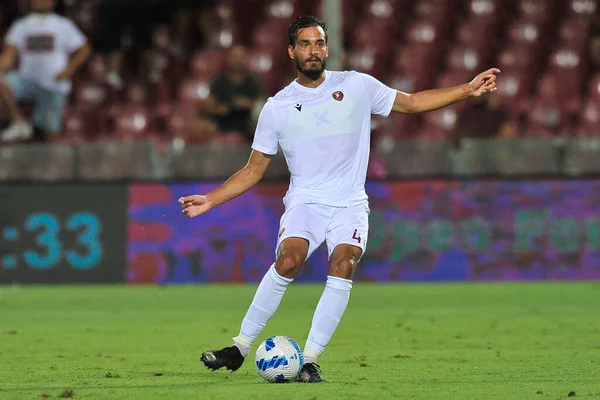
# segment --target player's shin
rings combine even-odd
[[[334,333],[344,313],[348,303],[352,286],[352,281],[347,279],[332,276],[328,276],[326,286],[314,313],[312,324],[304,351],[305,363],[315,363],[320,355],[324,350]]]
[[[241,354],[245,357],[248,355],[252,344],[260,334],[267,322],[273,315],[277,309],[289,284],[294,280],[292,279],[283,277],[278,274],[275,269],[275,264],[273,264],[265,275],[260,283],[252,302],[242,322],[241,329],[239,335],[234,338],[234,345],[239,348]]]

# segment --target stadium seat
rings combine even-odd
[[[496,36],[492,33],[495,31],[494,22],[478,19],[470,19],[459,25],[458,30],[457,28],[455,43],[459,43],[477,50],[479,53],[488,54],[494,49],[495,41]]]
[[[250,50],[250,54],[252,54],[249,64],[249,68],[262,82],[264,88],[267,95],[273,95],[280,89],[281,79],[285,72],[286,64],[288,60],[280,57],[277,53],[280,52],[276,49],[269,49],[256,48]]]
[[[451,106],[424,114],[423,119],[423,132],[418,136],[421,138],[435,140],[444,140],[448,138],[451,132],[455,127],[458,119],[459,111],[456,105]]]
[[[267,3],[265,7],[265,14],[268,19],[277,19],[287,24],[299,16],[307,14],[314,13],[314,2],[307,0],[275,0]]]
[[[154,127],[152,117],[148,109],[144,107],[137,107],[134,106],[125,108],[116,113],[115,118],[116,132],[116,136],[122,139],[144,140],[150,137]]]
[[[162,117],[164,116],[166,123],[166,136],[169,138],[180,138],[186,141],[192,136],[195,124],[198,118],[198,111],[194,108],[187,105],[181,105],[169,108],[158,114]]]
[[[540,46],[541,41],[543,36],[540,24],[530,20],[519,18],[512,23],[508,29],[507,35],[509,44],[525,46],[530,49]]]
[[[428,46],[420,45],[414,45],[412,46],[402,46],[397,53],[394,61],[393,72],[390,76],[390,80],[394,80],[394,84],[397,89],[412,92],[431,88],[432,80],[440,54],[432,51]]]
[[[442,87],[440,88],[449,87],[460,85],[471,81],[471,80],[477,75],[471,72],[463,70],[458,70],[454,71],[450,70],[447,70],[437,77],[436,82],[436,87]],[[463,102],[461,103],[457,103],[458,107],[463,107],[465,103]]]
[[[239,43],[243,43],[242,36],[242,28],[230,21],[224,20],[219,23],[217,27],[209,32],[209,37],[208,39],[209,47],[214,48],[229,48],[232,44]]]
[[[67,108],[64,113],[63,124],[63,131],[65,140],[76,142],[85,140],[94,137],[96,132],[91,132],[90,129],[94,127],[89,125],[85,113],[80,110],[71,108]]]
[[[405,45],[425,45],[430,47],[432,52],[440,52],[443,44],[443,37],[440,24],[433,20],[416,19],[410,24],[405,35]]]
[[[418,136],[418,132],[417,128],[421,117],[417,115],[412,115],[395,113],[391,113],[387,118],[381,120],[377,130],[376,141],[380,141],[384,138],[391,138],[396,141],[401,140],[411,139]]]
[[[214,78],[221,72],[224,62],[225,52],[221,49],[211,49],[209,50],[200,50],[193,53],[190,58],[189,66],[189,70],[191,77],[198,78],[208,78],[212,80]]]
[[[557,45],[565,48],[569,48],[579,54],[581,54],[588,51],[588,43],[590,38],[591,28],[591,20],[584,20],[572,17],[561,23],[558,33]]]
[[[561,110],[559,105],[555,104],[548,104],[543,101],[539,100],[533,105],[529,115],[526,128],[526,134],[535,137],[551,137],[559,135],[565,135],[569,133],[567,127],[565,115]]]
[[[275,19],[259,24],[252,34],[252,45],[257,48],[262,49],[267,49],[273,52],[273,54],[282,57],[286,54],[287,44],[288,46],[288,40],[287,35],[283,33],[287,31],[288,25],[286,22]]]
[[[546,0],[519,0],[518,7],[518,11],[521,17],[528,21],[533,22],[545,27],[546,26],[551,25],[558,15],[563,11],[561,5],[562,5],[560,1],[552,3]]]
[[[587,76],[586,63],[583,63],[582,56],[569,48],[563,47],[554,50],[550,56],[549,67],[549,73],[555,75],[557,84],[560,89],[565,109],[572,114],[578,113],[581,106],[582,87],[583,81]]]
[[[210,95],[210,87],[211,81],[206,78],[192,78],[190,77],[182,81],[177,94],[177,98],[179,102],[188,103],[198,106]]]
[[[498,80],[497,85],[498,89],[496,93],[507,108],[513,119],[517,119],[522,115],[526,113],[529,105],[529,97],[533,86],[528,74],[520,71],[503,71],[502,74],[501,79]]]
[[[585,73],[587,72],[586,55],[585,53],[579,53],[572,48],[565,46],[559,46],[553,50],[549,57],[549,63],[550,70],[555,72],[562,77],[563,86],[565,84],[574,85],[578,87],[582,84],[582,79],[585,78]]]
[[[142,107],[147,106],[152,104],[152,98],[148,84],[144,81],[138,81],[134,81],[128,82],[125,91],[125,104],[133,106],[137,106]]]
[[[467,15],[469,19],[476,19],[493,20],[496,22],[500,22],[506,19],[509,8],[509,2],[502,0],[469,0],[467,7]]]
[[[106,60],[104,56],[98,53],[94,53],[85,64],[83,68],[83,73],[86,80],[96,83],[104,83],[105,81],[107,70]]]
[[[396,25],[392,21],[386,20],[382,21],[378,19],[368,19],[361,22],[356,28],[353,40],[353,47],[366,50],[373,49],[385,59],[389,59],[389,53],[394,48],[396,41]]]
[[[597,0],[567,0],[567,13],[571,16],[581,17],[585,19],[591,19],[596,13],[598,9],[598,4]]]
[[[103,84],[88,82],[84,82],[76,84],[73,95],[75,104],[78,108],[85,109],[90,109],[103,107],[110,102],[116,100],[116,95],[107,84]]]
[[[520,72],[529,76],[535,76],[540,66],[540,61],[538,56],[535,52],[531,52],[526,46],[515,45],[504,48],[499,54],[497,59],[498,65],[503,74],[510,72]]]
[[[570,114],[569,104],[565,102],[564,92],[564,88],[557,75],[550,73],[546,73],[540,79],[535,92],[536,96],[529,113],[527,124],[527,133],[531,135],[544,137],[549,136],[560,135],[569,133],[572,118]]]
[[[152,89],[154,101],[154,105],[159,106],[166,104],[171,104],[173,98],[172,94],[173,90],[170,82],[166,80],[161,80],[152,84]]]
[[[415,9],[415,14],[419,17],[436,20],[447,18],[453,9],[455,5],[456,1],[447,0],[421,0],[417,2]]]
[[[299,6],[298,2],[290,0],[277,0],[275,1],[271,1],[265,6],[266,12],[266,17],[270,19],[278,19],[287,22],[293,18],[298,15],[298,11],[297,6]]]
[[[175,83],[179,80],[185,69],[182,60],[177,56],[168,52],[160,50],[151,50],[146,53],[142,64],[139,71],[139,75],[145,76],[148,81],[155,82],[165,79],[169,79]],[[132,79],[136,79],[135,75]]]
[[[374,48],[368,48],[364,49],[356,49],[348,54],[348,64],[351,69],[366,73],[375,77],[381,79],[385,70],[385,66],[381,57]]]
[[[452,47],[448,56],[448,69],[454,71],[463,71],[471,73],[474,76],[482,70],[487,64],[487,55],[472,47],[461,43],[457,43]]]
[[[575,131],[576,135],[581,136],[591,136],[600,137],[600,103],[596,102],[587,102],[580,114],[577,127]]]
[[[590,79],[587,85],[587,88],[585,93],[587,102],[596,103],[600,103],[600,73],[597,73]]]

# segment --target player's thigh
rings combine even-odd
[[[360,260],[366,249],[368,235],[369,223],[368,219],[369,213],[369,209],[367,205],[359,205],[345,208],[338,212],[332,219],[326,232],[326,239],[330,260],[331,261],[336,249],[340,246],[346,247],[351,246],[361,253],[356,261]]]
[[[298,204],[285,211],[280,220],[280,227],[276,251],[277,256],[279,252],[279,248],[284,241],[289,238],[298,238],[305,239],[308,245],[307,252],[305,258],[306,260],[321,244],[325,239],[325,230],[328,220],[330,211],[328,207],[316,204]]]
[[[34,100],[35,90],[35,85],[28,80],[22,77],[18,73],[12,72],[8,73],[2,77],[2,82],[4,86],[8,87],[15,101],[19,102],[24,101]]]
[[[37,88],[35,95],[35,104],[33,112],[33,120],[35,125],[47,132],[55,134],[61,132],[64,115],[64,111],[67,101],[67,96],[61,93],[48,90],[41,88]]]

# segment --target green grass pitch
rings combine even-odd
[[[70,397],[81,399],[345,399],[525,399],[600,398],[600,283],[459,283],[453,284],[355,284],[346,314],[320,362],[327,384],[267,384],[257,375],[252,356],[238,372],[208,371],[198,362],[201,351],[229,345],[253,296],[255,285],[136,287],[98,286],[0,287],[0,399],[31,399]],[[324,285],[291,285],[278,312],[269,323],[259,340],[278,333],[291,336],[304,345],[314,310]]]

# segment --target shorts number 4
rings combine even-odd
[[[357,229],[355,229],[353,234],[352,239],[358,240],[356,241],[359,243],[361,243],[361,239],[360,234],[359,234]]]

